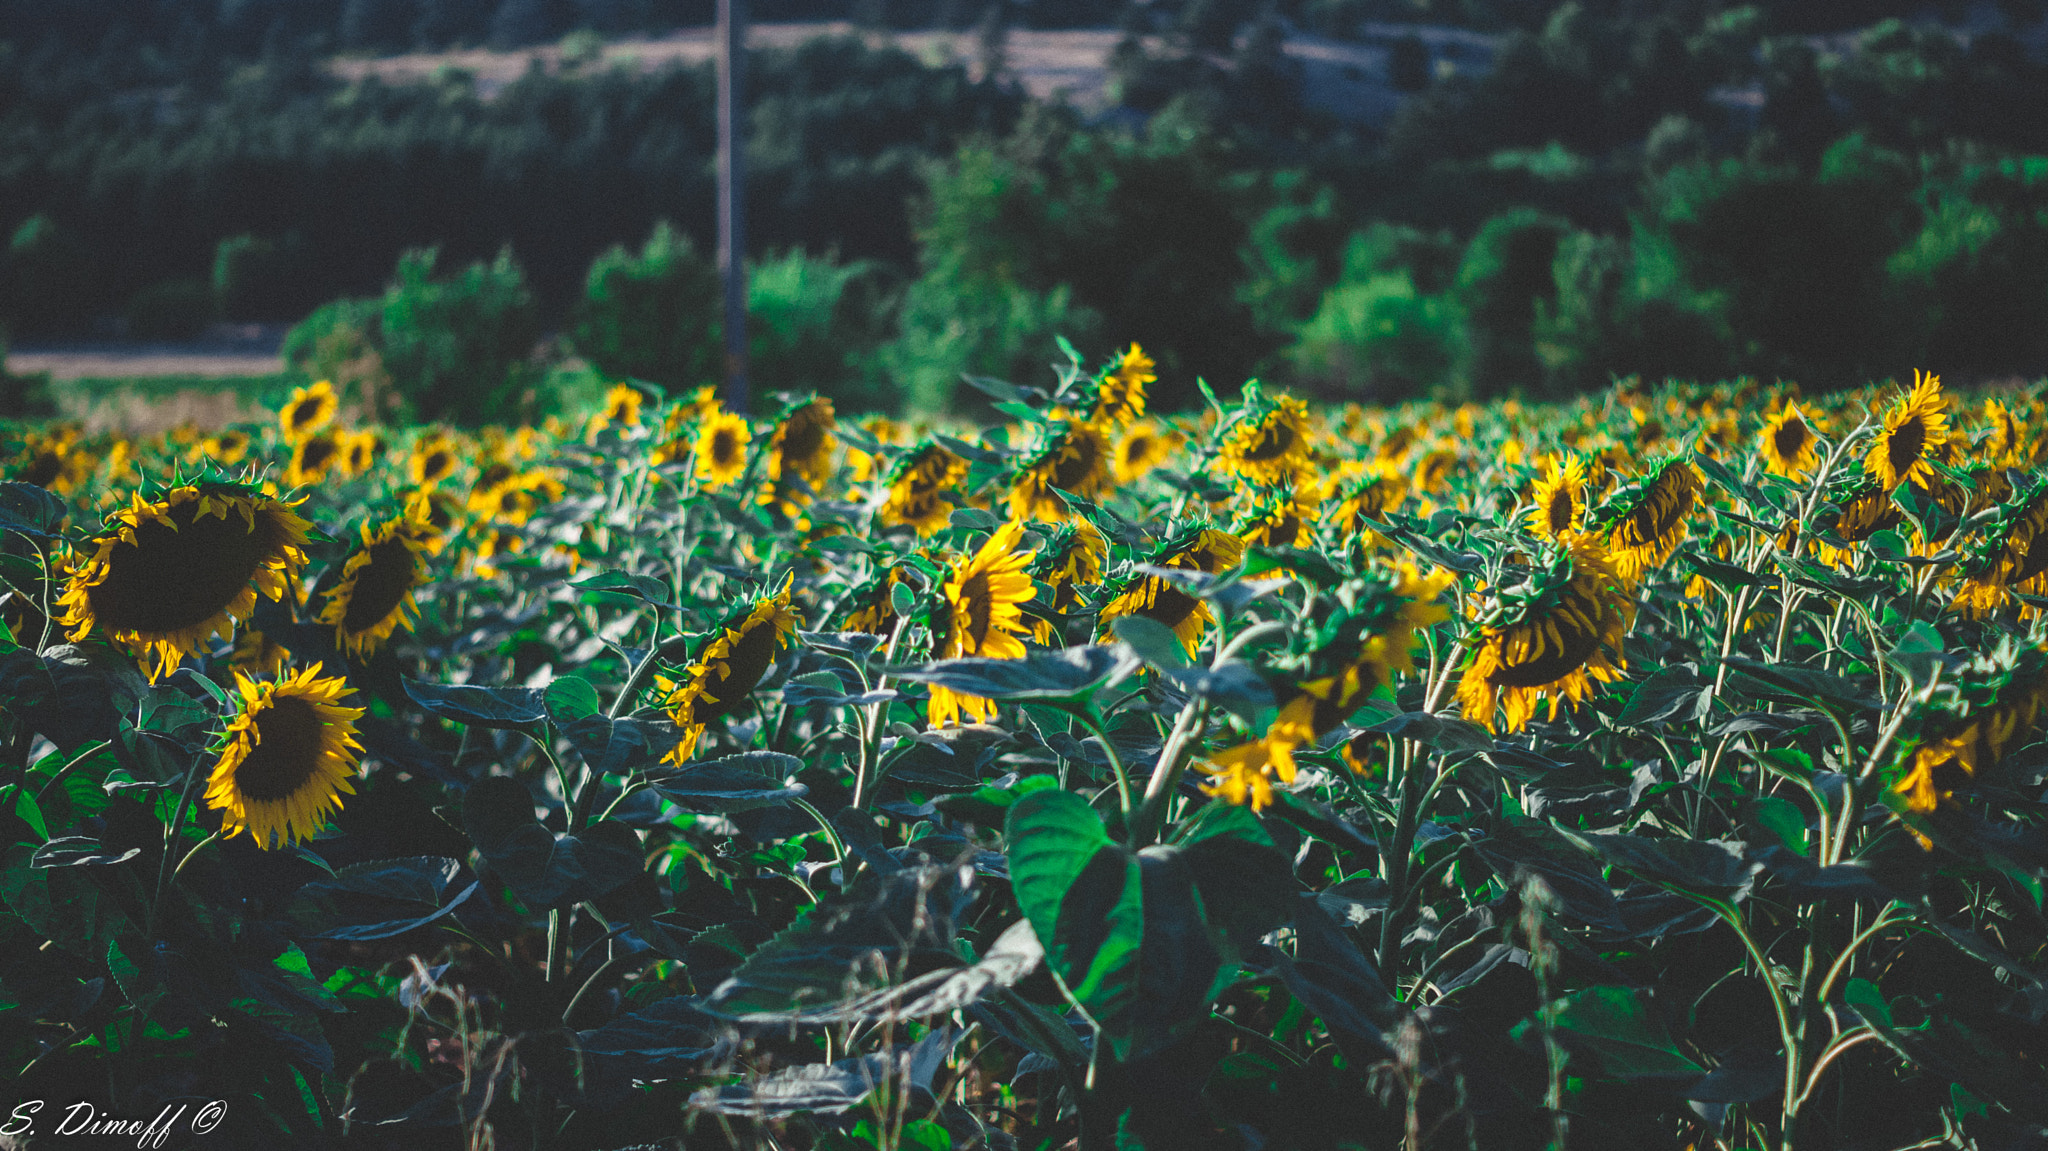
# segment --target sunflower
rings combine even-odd
[[[96,457],[79,446],[77,433],[74,429],[59,427],[46,434],[28,433],[24,449],[16,458],[9,471],[9,480],[41,487],[60,495],[70,495],[93,473],[99,462]]]
[[[1818,463],[1819,421],[1794,400],[1787,399],[1776,413],[1766,418],[1757,439],[1759,452],[1769,472],[1795,481],[1804,480]]]
[[[287,442],[296,443],[325,427],[335,418],[339,407],[339,398],[330,381],[320,380],[308,387],[297,387],[279,414],[280,428]]]
[[[1095,500],[1107,490],[1111,482],[1109,441],[1102,429],[1086,421],[1064,420],[1048,424],[1040,445],[1028,455],[1013,482],[1008,498],[1008,510],[1011,520],[1037,519],[1053,523],[1064,522],[1071,513],[1058,492],[1066,492],[1085,499]]]
[[[767,477],[759,497],[760,504],[779,503],[786,514],[793,515],[821,491],[832,474],[832,457],[838,442],[833,432],[836,422],[831,399],[815,398],[792,405],[780,419],[768,442]]]
[[[249,675],[272,676],[278,674],[293,656],[289,649],[261,630],[250,628],[242,631],[236,638],[228,657],[231,666],[238,671]]]
[[[2003,509],[1986,537],[1985,544],[1964,568],[1964,579],[1954,601],[1956,607],[1973,616],[1987,615],[2005,604],[2015,591],[2035,595],[2048,594],[2048,482],[2037,481],[2022,499]],[[2022,614],[2033,614],[2033,608],[2026,607]]]
[[[1132,424],[1116,442],[1112,459],[1112,471],[1117,484],[1128,484],[1137,481],[1168,459],[1181,439],[1179,433],[1164,430],[1153,420],[1139,420]]]
[[[1649,570],[1665,562],[1685,537],[1687,517],[1697,508],[1704,483],[1696,467],[1676,456],[1653,463],[1643,481],[1612,496],[1595,518],[1606,539],[1615,569],[1630,583],[1638,582]]]
[[[799,621],[791,606],[792,579],[786,579],[778,592],[755,600],[716,631],[676,683],[660,677],[656,682],[666,693],[664,705],[685,736],[670,755],[672,762],[684,762],[692,755],[707,723],[739,710],[795,635]]]
[[[242,702],[238,715],[228,724],[204,795],[208,806],[222,811],[222,830],[229,838],[248,830],[259,847],[269,849],[315,836],[341,804],[340,794],[355,792],[350,780],[357,769],[362,749],[355,736],[355,721],[365,714],[364,708],[340,706],[339,701],[351,691],[343,677],[320,677],[321,664],[276,681],[256,681],[237,671],[236,679]]]
[[[1892,788],[1903,797],[1907,811],[1922,815],[1933,812],[1965,779],[1974,777],[1998,763],[2008,752],[2017,749],[2036,727],[2044,706],[2048,706],[2048,667],[2044,667],[2043,649],[2021,652],[2013,667],[1989,691],[1987,704],[1952,728],[1945,736],[1922,743],[1913,754],[1910,767]]]
[[[358,431],[352,432],[343,430],[336,435],[340,445],[340,466],[347,475],[356,476],[366,473],[382,453],[383,445],[382,438],[373,431]]]
[[[1155,363],[1134,341],[1098,379],[1093,399],[1087,414],[1087,421],[1109,430],[1119,429],[1143,416],[1146,406],[1145,384],[1156,382]]]
[[[695,443],[695,478],[709,490],[719,490],[738,480],[745,470],[747,449],[751,441],[751,432],[745,417],[718,408],[703,418]]]
[[[1885,418],[1884,427],[1865,459],[1865,471],[1889,492],[1910,479],[1933,480],[1937,475],[1931,462],[1940,456],[1950,437],[1945,409],[1947,404],[1937,375],[1916,371],[1916,385],[1910,393],[1899,400]]]
[[[481,519],[516,525],[524,525],[538,508],[560,498],[564,490],[561,481],[548,471],[533,469],[514,474],[486,489],[472,492],[467,508]]]
[[[942,588],[948,608],[944,638],[935,646],[938,659],[974,657],[993,659],[1022,659],[1027,653],[1018,636],[1026,631],[1020,605],[1034,597],[1035,589],[1027,570],[1036,553],[1019,550],[1024,526],[1014,519],[1001,525],[975,553],[949,569]],[[956,722],[963,710],[977,722],[986,722],[996,711],[992,701],[933,684],[927,716],[929,727],[940,728]]]
[[[1214,616],[1205,602],[1165,577],[1139,573],[1123,580],[1112,599],[1102,607],[1099,617],[1100,634],[1106,641],[1112,634],[1111,625],[1115,618],[1139,614],[1172,628],[1191,657]],[[1242,561],[1246,545],[1238,536],[1212,528],[1192,528],[1171,538],[1153,553],[1149,565],[1216,575],[1236,568]]]
[[[435,532],[425,515],[425,505],[415,503],[403,513],[380,524],[365,523],[361,529],[361,544],[344,559],[339,580],[328,592],[316,621],[335,627],[337,645],[360,659],[371,654],[398,628],[412,629],[411,615],[416,612],[413,591],[429,581],[424,555]]]
[[[1561,541],[1577,533],[1584,525],[1587,509],[1586,461],[1574,455],[1561,465],[1554,459],[1546,459],[1533,491],[1533,504],[1527,516],[1528,530],[1539,537]]]
[[[1903,522],[1903,514],[1891,498],[1889,491],[1865,475],[1858,475],[1855,481],[1829,497],[1838,509],[1837,518],[1823,529],[1840,542],[1840,546],[1826,538],[1814,538],[1815,553],[1824,562],[1834,567],[1853,562],[1856,554],[1853,545],[1860,543],[1877,533],[1897,526]]]
[[[413,485],[424,488],[435,486],[454,475],[461,463],[462,457],[456,444],[446,433],[435,431],[423,436],[415,443],[408,461],[408,470]]]
[[[209,459],[223,466],[231,466],[240,463],[246,458],[252,443],[252,437],[248,431],[240,429],[228,429],[215,436],[207,438],[195,447],[195,458]]]
[[[1236,534],[1248,545],[1281,548],[1304,548],[1314,544],[1316,508],[1290,486],[1272,492],[1236,526]]]
[[[1398,468],[1388,464],[1376,462],[1365,466],[1361,475],[1344,483],[1335,513],[1335,520],[1341,531],[1370,545],[1378,541],[1377,533],[1372,531],[1367,521],[1383,519],[1387,513],[1399,509],[1407,498],[1407,483]]]
[[[1460,462],[1458,453],[1454,449],[1440,448],[1425,453],[1415,464],[1413,486],[1417,492],[1434,492],[1446,483]]]
[[[1596,679],[1607,683],[1619,678],[1623,639],[1633,619],[1634,607],[1626,579],[1593,538],[1581,537],[1562,544],[1546,543],[1540,565],[1527,581],[1498,598],[1462,675],[1457,694],[1466,718],[1494,730],[1519,731],[1526,725],[1540,699],[1549,699],[1549,716],[1554,720],[1561,703],[1582,701]]]
[[[235,484],[179,485],[151,501],[138,493],[108,520],[108,532],[86,543],[74,558],[60,603],[71,639],[79,642],[95,631],[152,657],[153,676],[169,674],[184,656],[253,611],[259,594],[278,601],[305,564],[309,525],[286,503]]]
[[[1310,445],[1308,408],[1301,400],[1284,396],[1268,403],[1253,387],[1247,386],[1247,403],[1232,424],[1223,430],[1218,462],[1223,470],[1250,484],[1270,486],[1292,478],[1305,462]]]
[[[969,473],[966,461],[933,440],[927,439],[898,460],[888,477],[888,492],[877,513],[883,526],[910,526],[922,537],[947,526],[955,506],[947,497]]]
[[[626,429],[639,427],[644,398],[640,391],[626,384],[613,385],[607,392],[603,409],[591,417],[585,438],[593,442],[599,434],[607,428],[618,428],[622,434]]]
[[[2022,467],[2028,462],[2028,432],[2018,413],[1996,398],[1988,398],[1984,405],[1983,418],[1989,430],[1982,445],[1983,451],[1994,467]]]
[[[1062,616],[1072,614],[1083,607],[1078,588],[1101,583],[1109,543],[1094,524],[1085,519],[1077,518],[1054,529],[1031,567],[1031,576],[1051,590],[1052,596],[1049,606],[1052,612]],[[1033,621],[1034,639],[1049,646],[1058,636],[1053,620],[1040,618]]]
[[[341,443],[334,434],[322,431],[311,434],[295,442],[291,459],[285,471],[285,482],[292,487],[313,486],[320,484],[342,459]]]
[[[843,625],[844,630],[883,636],[891,635],[897,621],[892,594],[894,587],[904,583],[901,568],[891,567],[853,590],[846,599],[850,606]]]

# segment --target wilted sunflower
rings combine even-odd
[[[1101,583],[1109,544],[1094,524],[1082,517],[1054,529],[1044,545],[1039,549],[1031,570],[1031,577],[1051,590],[1050,610],[1060,615],[1071,615],[1083,605],[1077,588]],[[1053,621],[1041,618],[1033,621],[1034,636],[1040,644],[1051,645],[1058,636]]]
[[[1819,420],[1805,411],[1797,401],[1787,399],[1775,414],[1767,418],[1758,436],[1759,451],[1769,472],[1797,481],[1802,480],[1818,465]]]
[[[1946,735],[1922,743],[1913,754],[1910,767],[1893,785],[1893,791],[1904,796],[1906,810],[1918,814],[1931,813],[1965,781],[1996,765],[2006,754],[2019,748],[2036,727],[2044,706],[2048,706],[2048,650],[2021,650],[1995,682],[1980,691],[1989,698],[1971,714],[1959,721]],[[1923,836],[1922,846],[1932,846]]]
[[[745,417],[720,409],[707,414],[703,419],[695,442],[695,477],[708,491],[721,489],[738,480],[745,471],[747,449],[751,441],[751,431]]]
[[[204,796],[209,807],[222,810],[222,830],[228,838],[247,830],[260,848],[269,849],[315,836],[341,806],[340,794],[355,792],[351,782],[363,750],[355,735],[355,721],[365,714],[364,708],[340,706],[339,701],[352,690],[343,677],[319,677],[320,664],[278,681],[260,682],[238,672],[236,678],[243,706],[228,725]]]
[[[1170,457],[1181,438],[1177,432],[1165,431],[1153,420],[1139,420],[1132,424],[1116,443],[1112,460],[1112,471],[1117,484],[1128,484],[1139,480]]]
[[[1989,429],[1982,445],[1984,455],[1993,467],[2022,467],[2030,462],[2029,436],[2026,427],[2015,410],[1994,397],[1985,401],[1983,414],[1984,420]]]
[[[1087,413],[1087,421],[1110,430],[1118,429],[1143,416],[1146,408],[1145,385],[1156,381],[1155,362],[1134,342],[1097,381],[1093,399]]]
[[[2021,499],[2001,509],[1981,548],[1964,569],[1964,578],[1954,600],[1956,608],[1974,616],[1988,615],[2010,600],[2014,592],[2035,595],[2048,594],[2048,482],[2037,480]],[[2024,614],[2036,614],[2031,606],[2022,608]]]
[[[638,389],[624,383],[615,385],[608,390],[603,409],[590,418],[586,437],[593,441],[606,428],[617,428],[621,433],[630,428],[637,428],[640,424],[644,397]]]
[[[1019,637],[1026,630],[1020,606],[1034,597],[1034,584],[1026,571],[1035,553],[1019,550],[1024,525],[1014,520],[1005,523],[971,556],[951,568],[942,587],[948,608],[944,638],[936,645],[935,656],[941,659],[976,657],[992,659],[1022,659],[1027,653]],[[932,683],[927,716],[929,727],[940,728],[956,722],[963,711],[977,722],[985,722],[995,714],[994,702]]]
[[[342,459],[341,444],[333,433],[321,431],[297,440],[285,474],[285,483],[292,487],[313,486],[321,483]]]
[[[737,711],[747,700],[778,657],[788,647],[799,622],[791,606],[792,579],[786,579],[777,593],[757,599],[716,631],[678,681],[656,680],[667,693],[664,705],[685,736],[669,756],[673,762],[684,762],[692,755],[707,723]]]
[[[1815,552],[1822,561],[1834,566],[1853,563],[1856,555],[1853,545],[1860,543],[1877,533],[1900,525],[1904,521],[1903,513],[1891,499],[1889,491],[1864,474],[1856,474],[1854,479],[1830,492],[1830,500],[1838,509],[1838,517],[1823,527],[1827,534],[1842,542],[1840,546],[1824,537],[1816,536],[1813,540]]]
[[[1525,726],[1540,700],[1547,699],[1552,720],[1563,702],[1581,702],[1596,680],[1610,682],[1619,678],[1623,639],[1633,619],[1634,605],[1626,580],[1592,537],[1580,537],[1564,545],[1547,543],[1528,580],[1498,595],[1462,675],[1457,692],[1465,718],[1494,730],[1514,732]]]
[[[425,517],[425,504],[415,504],[402,514],[380,524],[363,523],[360,545],[344,559],[339,580],[327,592],[317,622],[335,627],[337,644],[359,659],[373,653],[399,627],[411,630],[415,589],[428,582],[428,567],[423,557],[435,532]]]
[[[1155,620],[1173,630],[1191,657],[1214,617],[1206,603],[1166,577],[1135,573],[1125,578],[1099,614],[1100,633],[1105,640],[1112,636],[1111,623],[1120,616],[1137,615]],[[1190,528],[1168,539],[1149,559],[1149,565],[1215,575],[1232,570],[1242,562],[1246,546],[1243,540],[1228,532],[1210,528]]]
[[[1247,403],[1230,425],[1223,429],[1218,462],[1223,470],[1244,481],[1259,486],[1273,486],[1293,477],[1306,460],[1309,449],[1309,414],[1305,403],[1288,395],[1267,402],[1255,387],[1247,386]]]
[[[462,456],[455,442],[444,433],[437,431],[421,437],[414,445],[408,464],[412,484],[421,487],[432,487],[453,476],[461,464]],[[509,464],[506,469],[509,476]]]
[[[1527,517],[1528,531],[1540,537],[1561,541],[1576,533],[1584,526],[1587,509],[1586,463],[1582,458],[1574,456],[1566,460],[1561,467],[1555,459],[1545,459],[1541,476],[1534,485],[1532,506]]]
[[[330,381],[320,380],[308,387],[297,387],[279,414],[280,427],[286,440],[295,443],[316,432],[331,422],[338,412],[339,398]]]
[[[1697,507],[1704,483],[1695,466],[1679,457],[1669,457],[1653,464],[1642,481],[1613,495],[1594,518],[1594,527],[1604,533],[1615,569],[1630,583],[1639,582],[1646,572],[1666,562],[1686,535],[1686,520]]]
[[[1101,428],[1084,421],[1064,420],[1046,425],[1040,445],[1027,456],[1013,482],[1008,498],[1008,510],[1011,520],[1037,519],[1053,523],[1064,522],[1071,514],[1056,490],[1092,500],[1100,497],[1111,485],[1110,446]]]
[[[927,439],[899,459],[889,474],[887,494],[877,513],[884,526],[910,526],[922,537],[947,526],[955,506],[948,497],[969,472],[966,461],[933,440]]]
[[[108,532],[85,544],[73,561],[67,586],[59,601],[70,636],[76,642],[96,631],[112,640],[140,650],[150,661],[153,677],[168,674],[186,654],[252,613],[259,595],[278,601],[306,562],[309,524],[283,502],[234,484],[176,486],[152,501],[138,493],[108,520]]]
[[[1899,400],[1885,418],[1884,427],[1865,459],[1865,471],[1888,492],[1912,478],[1930,482],[1938,476],[1931,462],[1941,456],[1950,436],[1945,410],[1947,404],[1937,375],[1916,371],[1916,384],[1911,392]]]
[[[838,442],[833,432],[836,422],[832,401],[825,398],[815,398],[792,405],[779,420],[769,440],[765,481],[758,502],[782,504],[786,514],[792,514],[823,490],[832,473],[832,457]]]

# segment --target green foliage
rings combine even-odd
[[[698,252],[690,237],[661,220],[636,256],[618,245],[600,255],[589,267],[582,298],[575,311],[570,337],[574,350],[607,377],[643,380],[676,390],[716,381],[724,376],[719,314],[722,300],[717,267]]]
[[[413,418],[440,419],[469,424],[504,419],[530,403],[530,358],[540,334],[538,311],[524,276],[507,247],[491,264],[473,263],[451,277],[436,278],[437,249],[410,252],[400,259],[394,282],[383,297],[378,315],[377,346],[398,396]]]

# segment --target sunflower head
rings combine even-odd
[[[1124,427],[1144,414],[1146,406],[1145,384],[1157,381],[1154,361],[1134,342],[1098,376],[1087,412],[1087,421],[1112,430]]]
[[[362,475],[369,471],[383,451],[383,439],[374,431],[365,430],[352,432],[344,430],[338,434],[339,446],[339,466],[345,474],[352,476]]]
[[[1654,462],[1640,481],[1611,495],[1590,521],[1593,528],[1604,533],[1613,564],[1623,577],[1633,583],[1667,560],[1686,536],[1687,520],[1699,504],[1704,481],[1694,465],[1678,456]]]
[[[1310,446],[1309,413],[1305,403],[1288,395],[1268,400],[1254,383],[1245,385],[1245,403],[1229,423],[1222,428],[1218,462],[1223,469],[1246,483],[1270,487],[1292,478],[1306,462]]]
[[[44,432],[31,432],[27,434],[23,448],[9,468],[8,477],[12,481],[32,484],[62,495],[71,495],[93,472],[100,461],[80,445],[79,432],[74,428],[59,426]]]
[[[462,457],[459,448],[450,436],[443,432],[435,431],[422,436],[415,444],[408,460],[408,469],[413,484],[420,487],[433,487],[452,477],[461,465]]]
[[[1132,571],[1111,583],[1111,597],[1098,614],[1100,634],[1107,641],[1113,634],[1111,626],[1117,617],[1140,614],[1172,629],[1191,657],[1214,617],[1206,602],[1178,583],[1161,576]],[[1169,535],[1148,559],[1149,565],[1214,575],[1235,569],[1243,560],[1247,544],[1230,532],[1196,524]]]
[[[780,590],[747,603],[713,631],[679,679],[666,688],[665,706],[685,735],[671,756],[678,763],[692,755],[699,736],[710,721],[739,711],[794,636],[799,622],[791,604],[793,579],[786,577]]]
[[[1542,473],[1533,488],[1533,503],[1526,520],[1528,530],[1539,537],[1556,540],[1566,539],[1583,528],[1586,519],[1588,489],[1585,460],[1573,455],[1561,465],[1554,459],[1545,460]]]
[[[1818,447],[1822,425],[1817,417],[1807,411],[1796,401],[1787,399],[1776,413],[1767,418],[1758,436],[1758,449],[1768,471],[1795,481],[1802,480],[1819,464]]]
[[[231,428],[205,439],[194,446],[195,458],[209,460],[218,465],[229,467],[239,464],[247,457],[253,439],[247,429]]]
[[[1110,445],[1103,429],[1086,421],[1057,420],[1043,426],[1040,442],[1026,457],[1013,482],[1008,499],[1009,517],[1014,520],[1037,519],[1052,523],[1064,522],[1072,514],[1058,492],[1066,492],[1085,499],[1097,499],[1111,484]]]
[[[285,483],[293,487],[319,486],[342,461],[342,443],[334,432],[323,430],[306,435],[295,442],[292,455],[285,472]]]
[[[770,481],[800,480],[815,491],[822,489],[832,472],[832,457],[838,441],[834,433],[836,418],[832,401],[820,396],[792,403],[779,419],[770,439],[767,471]]]
[[[305,565],[309,524],[282,501],[234,483],[177,485],[150,499],[139,492],[109,517],[104,533],[84,543],[73,557],[66,587],[59,600],[71,639],[78,642],[94,632],[139,650],[150,659],[154,675],[168,674],[185,655],[253,613],[259,595],[278,601]]]
[[[341,803],[340,795],[354,791],[351,781],[362,753],[354,728],[365,709],[340,704],[351,690],[341,677],[322,677],[317,665],[276,681],[258,681],[238,672],[236,678],[242,706],[225,730],[204,796],[208,806],[221,811],[223,832],[230,837],[247,831],[261,848],[269,849],[317,835]]]
[[[1134,483],[1171,457],[1172,453],[1181,440],[1179,433],[1162,428],[1155,420],[1143,419],[1133,422],[1115,444],[1111,469],[1118,484]]]
[[[1918,815],[1930,814],[1971,779],[1979,777],[2031,739],[2048,704],[2048,649],[2015,644],[2009,637],[1990,653],[1974,660],[1963,676],[1964,688],[1958,709],[1938,709],[1920,721],[1922,732],[1895,768],[1892,789],[1907,812]]]
[[[297,387],[279,414],[280,429],[286,441],[295,443],[327,426],[334,419],[339,407],[339,397],[330,381],[321,379],[308,387]]]
[[[1971,615],[1982,616],[1995,611],[2011,599],[2014,591],[2038,596],[2048,591],[2048,478],[2036,477],[2011,500],[2000,505],[1998,514],[1963,567],[1963,580],[1956,594],[1955,606]],[[2028,607],[2022,614],[2033,614]]]
[[[884,526],[910,526],[921,536],[930,534],[947,526],[955,506],[950,497],[969,472],[967,462],[934,440],[927,439],[899,458],[887,477],[888,491],[877,513]]]
[[[1593,680],[1612,681],[1620,676],[1622,641],[1633,619],[1634,605],[1628,582],[1594,537],[1581,536],[1564,543],[1541,543],[1524,580],[1498,590],[1480,618],[1480,634],[1460,680],[1458,695],[1466,718],[1495,730],[1519,731],[1533,715],[1537,704],[1547,698],[1553,720],[1563,702],[1579,703],[1591,689]]]
[[[719,490],[737,481],[746,470],[747,453],[752,434],[746,418],[721,408],[710,413],[701,420],[695,443],[695,477],[707,490]]]
[[[640,426],[644,397],[639,390],[627,384],[620,383],[608,389],[602,410],[590,418],[586,436],[591,440],[608,428],[613,428],[622,433]]]
[[[335,628],[336,645],[358,657],[367,657],[400,628],[411,630],[416,609],[413,591],[427,582],[428,570],[424,556],[437,534],[427,518],[425,503],[414,503],[398,516],[379,523],[362,525],[360,544],[342,561],[339,579],[327,590],[317,621]]]
[[[1898,401],[1887,414],[1883,426],[1864,461],[1864,469],[1886,492],[1909,480],[1931,481],[1935,476],[1932,462],[1942,457],[1951,435],[1946,414],[1947,403],[1937,375],[1916,371],[1916,386]]]

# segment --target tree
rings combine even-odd
[[[659,222],[636,256],[618,245],[601,254],[590,266],[583,295],[573,317],[571,341],[576,351],[607,377],[642,379],[675,390],[721,379],[720,283],[716,267],[697,250],[691,239],[664,220]]]
[[[524,275],[507,247],[490,264],[476,262],[450,278],[436,278],[437,249],[411,250],[399,260],[395,281],[385,294],[378,317],[378,339],[385,366],[411,418],[472,424],[513,421],[526,403],[532,374],[527,363],[540,334],[538,311]]]

